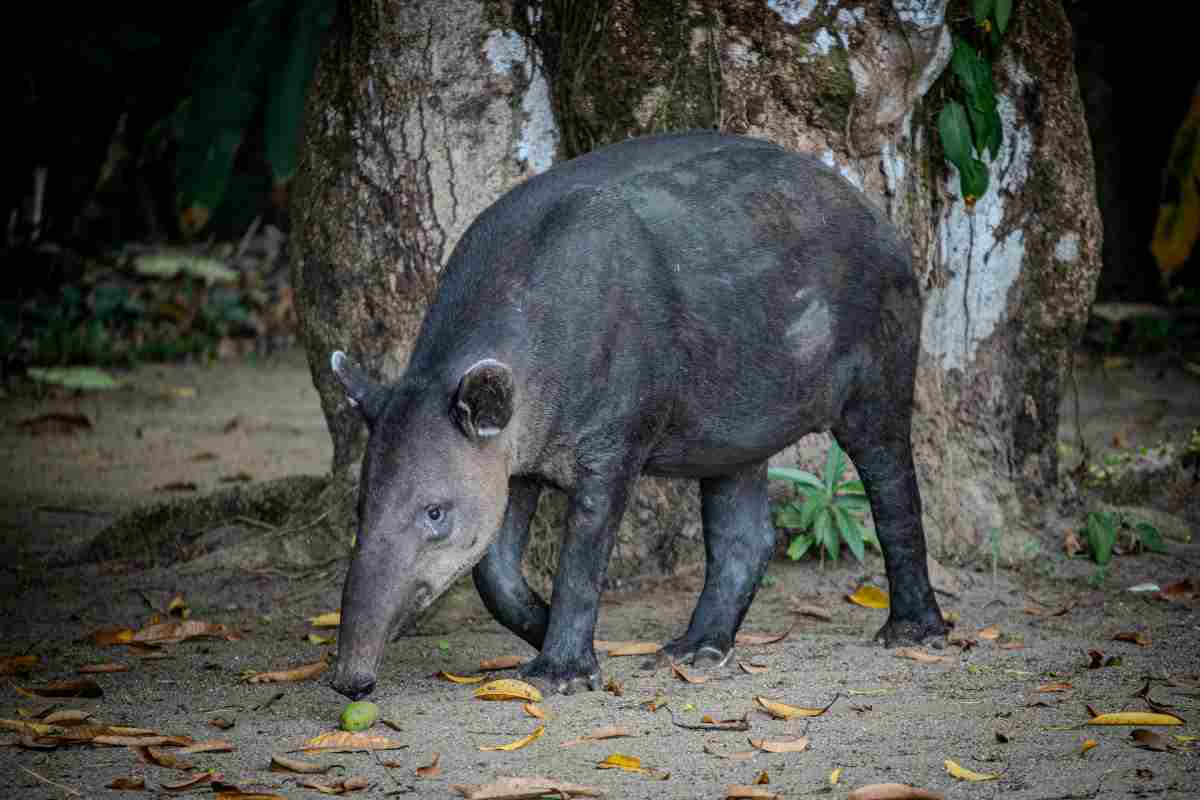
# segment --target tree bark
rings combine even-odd
[[[1049,498],[1055,489],[1057,398],[1068,355],[1083,326],[1098,270],[1101,230],[1094,197],[1091,153],[1071,59],[1070,27],[1055,0],[1032,0],[1018,5],[996,73],[1005,140],[991,171],[991,188],[970,215],[956,194],[957,178],[941,158],[934,125],[942,100],[950,49],[945,0],[903,0],[874,4],[801,0],[600,0],[525,2],[494,0],[351,0],[317,72],[306,124],[306,154],[294,191],[294,279],[306,348],[334,442],[334,484],[352,484],[366,435],[329,371],[329,353],[344,348],[383,381],[399,377],[439,270],[470,220],[512,185],[560,160],[629,136],[692,128],[714,128],[752,135],[818,154],[879,203],[912,241],[915,262],[927,289],[914,435],[927,532],[933,552],[973,552],[997,529],[1008,536],[1030,502]],[[621,530],[610,576],[669,571],[701,552],[697,495],[689,482],[644,479]],[[535,571],[553,564],[561,502],[544,499],[531,546]]]

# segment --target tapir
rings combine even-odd
[[[540,652],[520,669],[523,678],[563,694],[601,685],[593,643],[599,603],[617,527],[640,474],[698,479],[706,556],[704,584],[685,633],[663,645],[672,659],[711,668],[725,663],[777,543],[768,504],[767,460],[807,433],[829,429],[851,458],[865,485],[890,587],[890,615],[876,637],[886,644],[919,641],[946,633],[930,582],[910,431],[922,303],[907,243],[861,192],[817,159],[755,138],[697,132],[630,139],[560,164],[509,191],[472,222],[448,259],[401,378],[382,386],[339,351],[330,366],[370,431],[359,480],[358,535],[343,593],[341,632],[333,688],[354,699],[372,692],[385,644],[470,569],[482,600],[496,619]],[[565,492],[569,508],[549,605],[529,587],[520,570],[531,517],[544,486]]]

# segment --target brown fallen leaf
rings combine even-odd
[[[1137,632],[1119,632],[1113,636],[1113,640],[1131,643],[1135,644],[1140,647],[1145,647],[1150,645],[1150,639],[1144,634]]]
[[[142,762],[165,768],[186,771],[194,767],[193,763],[180,758],[157,747],[145,746],[134,746],[133,749]]]
[[[993,641],[999,638],[1001,634],[1000,627],[993,625],[983,628],[976,634],[982,639]]]
[[[305,774],[323,774],[338,765],[332,764],[322,764],[296,759],[281,755],[272,754],[270,767],[271,771],[280,772],[291,772]]]
[[[709,715],[704,715],[700,724],[691,724],[678,721],[673,711],[671,711],[672,722],[676,727],[691,730],[747,731],[751,728],[747,714],[741,718],[718,720]]]
[[[229,720],[222,717],[215,717],[209,720],[208,724],[221,730],[227,730],[233,728],[237,722]]]
[[[1072,529],[1068,529],[1064,534],[1062,548],[1065,554],[1070,557],[1082,552],[1086,549],[1078,532]]]
[[[832,615],[824,608],[817,606],[793,601],[790,610],[797,615],[810,617],[824,622],[828,622],[832,621]]]
[[[1104,655],[1100,650],[1090,649],[1087,653],[1090,662],[1085,667],[1089,669],[1096,669],[1103,666],[1104,659]]]
[[[220,780],[221,776],[220,773],[207,772],[203,772],[177,782],[165,782],[160,784],[161,788],[167,791],[184,791],[202,785],[211,783],[215,780]]]
[[[1066,692],[1072,690],[1073,686],[1070,682],[1061,681],[1044,684],[1036,688],[1036,692],[1041,693],[1049,693]]]
[[[854,790],[849,793],[846,800],[943,800],[943,796],[937,793],[903,784],[893,783],[885,783],[881,784],[869,784]]]
[[[752,759],[759,751],[755,750],[735,752],[726,754],[718,751],[709,744],[703,745],[703,752],[718,758],[739,761],[744,761]]]
[[[628,737],[633,735],[625,728],[614,726],[608,726],[596,730],[586,735],[562,742],[559,746],[564,748],[571,747],[591,741],[597,741],[614,738]]]
[[[217,637],[232,640],[240,639],[240,635],[224,625],[193,620],[179,622],[168,622],[152,624],[134,633],[132,641],[142,643],[174,643],[197,637]]]
[[[1171,739],[1161,734],[1148,730],[1139,728],[1132,731],[1130,735],[1137,747],[1149,750],[1165,752],[1168,751],[1174,751],[1178,749]]]
[[[802,752],[808,749],[810,742],[808,737],[801,736],[790,740],[783,740],[773,741],[748,739],[749,743],[754,747],[765,752],[776,753]]]
[[[103,696],[103,690],[93,679],[69,679],[54,681],[41,687],[34,687],[30,689],[35,695],[43,697],[76,697],[95,698]]]
[[[740,785],[734,784],[726,787],[725,794],[726,800],[783,800],[783,795],[755,786]]]
[[[545,725],[539,725],[532,733],[515,741],[499,745],[479,746],[478,749],[485,752],[490,751],[514,751],[525,747],[540,738],[544,733]]]
[[[507,777],[488,784],[451,784],[450,789],[468,800],[533,800],[549,795],[561,798],[582,797],[601,797],[605,792],[595,787],[570,783],[547,778],[533,777]]]
[[[598,653],[604,652],[610,657],[616,657],[655,654],[661,650],[660,644],[650,642],[594,640],[594,650]]]
[[[792,631],[792,627],[780,633],[758,633],[738,632],[735,637],[735,644],[746,646],[749,645],[763,645],[776,643],[782,641],[788,637]]]
[[[738,665],[742,670],[748,674],[761,674],[770,670],[768,665],[738,660]]]
[[[178,752],[182,754],[192,754],[208,752],[231,752],[235,749],[234,745],[227,741],[223,740],[208,740],[183,747]]]
[[[546,713],[541,707],[533,703],[527,703],[522,706],[523,709],[529,716],[540,719],[546,719]]]
[[[616,680],[615,678],[609,677],[605,682],[603,687],[604,691],[611,693],[616,697],[620,697],[624,696],[624,691],[623,684]]]
[[[1079,756],[1082,756],[1099,744],[1095,739],[1087,739],[1081,744]]]
[[[810,717],[819,716],[827,712],[841,695],[836,694],[827,706],[819,708],[796,707],[770,700],[758,695],[754,699],[757,705],[771,716],[780,719],[791,719],[797,717]]]
[[[302,747],[288,752],[350,752],[379,750],[402,749],[408,745],[399,743],[387,737],[363,732],[329,731],[305,741]]]
[[[116,662],[107,662],[105,663],[82,665],[76,671],[81,674],[96,674],[125,672],[130,670],[129,666],[125,664]]]
[[[144,777],[138,776],[132,777],[117,777],[105,787],[114,790],[119,790],[142,791],[146,789]]]
[[[329,795],[341,795],[351,792],[367,789],[370,785],[368,779],[361,777],[350,777],[331,784],[326,784],[310,779],[303,779],[298,781],[298,785]]]
[[[672,660],[671,665],[673,674],[680,680],[692,684],[701,684],[705,683],[710,679],[706,676],[694,675],[689,673],[680,665]]]
[[[978,644],[977,640],[969,638],[955,637],[948,637],[947,644],[950,646],[958,647],[962,653],[966,653]]]
[[[285,670],[262,672],[249,672],[244,679],[246,683],[255,684],[286,682],[296,682],[310,680],[320,675],[328,669],[329,663],[322,660],[317,662]]]
[[[1006,650],[1010,651],[1015,650],[1023,650],[1025,646],[1024,642],[1014,640],[1012,641],[1007,641],[999,644],[998,648],[1002,650]]]
[[[440,753],[435,752],[430,763],[424,766],[418,767],[414,770],[414,774],[418,777],[423,778],[431,778],[436,777],[441,774],[441,769],[439,765],[440,757]]]
[[[493,671],[511,669],[522,665],[529,659],[519,656],[505,656],[492,659],[484,660],[480,662],[479,669],[482,671]]]
[[[434,677],[454,683],[459,684],[474,684],[481,683],[487,679],[486,676],[479,675],[477,676],[462,676],[450,673],[443,670],[434,674]]]
[[[42,718],[42,722],[49,725],[71,726],[80,725],[87,721],[93,714],[84,710],[65,709],[45,714]]]
[[[893,650],[893,656],[899,658],[904,658],[927,664],[940,663],[946,660],[945,656],[937,655],[929,653],[918,647],[900,647]]]
[[[40,668],[37,655],[21,655],[19,656],[11,656],[0,658],[0,675],[24,675],[35,670]]]
[[[1163,587],[1157,596],[1161,600],[1173,602],[1179,602],[1193,597],[1200,592],[1200,579],[1184,578],[1184,579],[1172,582]]]
[[[99,646],[109,646],[129,644],[133,642],[135,633],[132,629],[126,628],[119,628],[115,629],[107,629],[95,632],[91,637],[92,642]]]
[[[770,781],[768,772],[766,770],[762,770],[759,775],[754,782],[756,786],[757,785],[769,785]]]

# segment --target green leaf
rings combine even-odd
[[[990,122],[988,128],[988,136],[984,139],[983,148],[979,148],[982,155],[985,149],[990,153],[990,159],[994,160],[1002,143],[1002,131],[1003,125],[998,110],[993,109],[990,115]]]
[[[803,506],[799,504],[791,503],[777,511],[775,519],[775,523],[778,527],[803,529]]]
[[[220,260],[185,252],[172,252],[168,251],[137,256],[133,264],[135,271],[142,275],[167,279],[172,278],[181,273],[204,280],[209,285],[216,283],[235,283],[240,275]]]
[[[986,164],[974,157],[959,165],[960,175],[960,191],[965,201],[969,206],[986,193],[989,183],[989,174]]]
[[[858,561],[862,563],[865,553],[863,531],[858,522],[843,508],[835,506],[834,511],[838,528],[842,538]]]
[[[1085,532],[1088,539],[1093,561],[1100,566],[1105,566],[1110,562],[1116,539],[1116,526],[1111,514],[1103,512],[1092,512],[1087,515]]]
[[[800,530],[807,530],[811,529],[815,526],[818,515],[829,507],[831,498],[823,494],[814,494],[804,503],[802,512]]]
[[[992,12],[995,4],[996,0],[972,0],[973,13],[976,24],[982,24]]]
[[[966,111],[960,103],[952,101],[945,106],[939,114],[938,131],[947,160],[962,169],[962,165],[970,159],[972,150],[971,134]]]
[[[1144,549],[1153,552],[1160,553],[1164,553],[1168,552],[1168,548],[1164,542],[1158,529],[1154,526],[1143,521],[1135,524],[1134,529],[1139,541]]]
[[[27,375],[32,379],[38,382],[61,386],[69,389],[102,391],[117,389],[121,384],[108,373],[103,370],[92,367],[74,366],[70,367],[40,368],[28,368]]]
[[[1012,0],[995,0],[995,16],[997,24],[997,28],[1000,34],[1005,33],[1011,18],[1012,8]]]
[[[865,494],[865,488],[861,480],[857,480],[844,481],[838,488],[839,493],[846,494]]]
[[[975,95],[978,90],[977,79],[980,73],[976,69],[975,65],[982,60],[978,53],[971,44],[961,37],[955,37],[954,42],[950,67],[953,74],[962,85],[968,97]]]
[[[840,538],[833,521],[833,511],[827,507],[814,520],[814,538],[826,549],[833,561],[837,562],[840,550]]]
[[[840,493],[834,496],[833,501],[834,507],[843,509],[847,511],[860,512],[871,512],[871,507],[868,499],[865,495],[859,494],[846,494]]]
[[[799,560],[811,547],[815,540],[811,535],[803,534],[793,537],[786,551],[789,558],[794,561]]]
[[[809,472],[793,468],[773,468],[768,468],[768,478],[772,480],[786,480],[797,484],[809,486],[816,489],[823,489],[824,487],[819,478],[815,475]]]
[[[863,537],[864,543],[871,546],[877,551],[881,551],[881,546],[874,529],[869,527],[864,527],[863,532]]]
[[[845,468],[845,456],[836,440],[831,442],[830,448],[827,452],[823,473],[823,483],[828,493],[832,495],[834,488],[840,481]]]

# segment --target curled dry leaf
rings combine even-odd
[[[441,774],[441,769],[439,765],[440,757],[440,753],[435,752],[430,763],[424,766],[418,767],[414,770],[414,774],[418,777],[423,778],[431,778],[436,777]]]
[[[667,697],[661,694],[657,694],[652,700],[643,701],[640,705],[646,710],[652,713],[655,713],[662,708],[666,707],[668,703]]]
[[[484,660],[480,662],[479,670],[484,671],[491,671],[511,669],[520,666],[526,662],[526,658],[518,656],[504,656],[493,659]]]
[[[38,657],[33,655],[22,655],[18,656],[11,656],[0,658],[0,675],[4,675],[27,674],[32,671],[39,668]]]
[[[999,638],[1001,634],[1000,627],[993,625],[992,626],[988,626],[978,631],[977,635],[982,639],[993,641]]]
[[[792,627],[780,633],[776,634],[772,633],[760,633],[738,632],[735,637],[735,644],[746,646],[749,645],[762,645],[776,643],[782,641],[788,637],[792,631]]]
[[[165,768],[186,771],[194,767],[193,763],[158,748],[149,746],[137,746],[132,748],[143,762]]]
[[[1132,731],[1130,735],[1137,747],[1154,751],[1170,751],[1176,749],[1174,743],[1167,737],[1155,732],[1148,730],[1139,728]]]
[[[546,719],[546,713],[541,707],[533,703],[525,703],[522,707],[525,712],[530,716],[539,719]]]
[[[770,781],[768,772],[766,770],[762,770],[758,776],[755,781],[755,785],[769,785]]]
[[[832,621],[832,616],[826,609],[810,604],[805,604],[793,599],[790,610],[797,615],[810,617],[824,622],[828,622]]]
[[[605,652],[609,657],[644,655],[655,654],[661,650],[661,644],[651,642],[595,640],[593,646],[597,653]]]
[[[316,616],[308,618],[306,622],[315,627],[336,627],[340,626],[340,611],[333,611],[320,614]]]
[[[937,793],[903,784],[893,783],[884,783],[880,784],[869,784],[854,790],[849,793],[846,800],[943,800],[943,796]]]
[[[642,772],[640,758],[618,753],[613,753],[597,764],[597,769],[619,769],[624,771],[637,772]]]
[[[500,745],[483,746],[479,746],[479,751],[514,751],[525,747],[540,738],[544,733],[545,725],[539,725],[532,733],[515,741]]]
[[[677,663],[673,661],[671,664],[673,674],[680,680],[692,684],[702,684],[708,682],[708,677],[691,674],[685,670]]]
[[[754,750],[746,751],[741,751],[727,754],[719,752],[709,744],[703,745],[703,752],[718,758],[739,761],[744,761],[752,759],[759,751]]]
[[[1183,719],[1173,714],[1154,712],[1117,712],[1093,715],[1085,724],[1092,725],[1155,725],[1170,726],[1184,724]]]
[[[726,800],[782,800],[782,795],[756,786],[738,785],[727,785],[725,796]]]
[[[701,721],[701,726],[688,726],[700,729],[717,730],[746,731],[750,729],[748,714],[744,714],[742,718],[730,718],[718,720],[710,715],[703,715]]]
[[[328,669],[328,662],[322,660],[317,662],[285,670],[262,672],[252,672],[245,679],[246,683],[255,684],[282,682],[296,682],[310,680],[318,676]]]
[[[841,767],[833,769],[830,774],[828,779],[829,785],[833,786],[839,784],[840,778],[842,771]]]
[[[222,624],[190,620],[189,621],[152,624],[136,632],[131,641],[141,643],[173,643],[200,637],[217,637],[233,640],[240,639],[240,635]]]
[[[768,665],[751,662],[747,662],[739,660],[738,665],[742,670],[748,674],[759,674],[767,672],[770,669]]]
[[[116,790],[144,791],[146,789],[144,777],[139,776],[133,777],[118,777],[105,786],[109,789]]]
[[[755,703],[772,717],[785,720],[797,717],[813,717],[822,715],[834,704],[840,695],[836,694],[829,704],[822,708],[816,708],[796,707],[769,700],[761,696],[755,696]]]
[[[470,785],[458,784],[451,785],[450,789],[468,800],[526,800],[548,796],[555,796],[564,798],[577,797],[602,797],[603,791],[595,787],[569,783],[548,778],[534,777],[527,778],[517,777],[500,778],[495,783]]]
[[[945,656],[937,655],[929,653],[918,647],[901,647],[896,649],[892,652],[894,657],[908,659],[927,664],[940,663],[946,660]]]
[[[208,740],[183,747],[178,752],[182,754],[192,754],[208,752],[231,752],[236,748],[230,742],[223,740]]]
[[[1070,682],[1054,682],[1041,685],[1035,690],[1039,693],[1053,693],[1070,691],[1073,687]]]
[[[222,777],[220,773],[207,772],[203,772],[180,781],[174,782],[165,782],[161,784],[161,788],[167,791],[183,791],[218,780]]]
[[[42,722],[48,725],[73,726],[82,724],[92,716],[90,712],[79,710],[65,709],[50,713],[43,717]]]
[[[633,735],[627,729],[620,727],[611,726],[598,729],[586,735],[562,742],[559,747],[571,747],[591,741],[597,741],[614,738],[628,737]]]
[[[29,690],[34,694],[43,697],[77,697],[94,698],[103,696],[103,690],[93,679],[70,679],[54,681],[41,687],[34,687]]]
[[[333,784],[326,784],[310,779],[298,780],[298,785],[329,795],[341,795],[351,792],[364,790],[370,786],[368,779],[361,777],[350,777]]]
[[[113,673],[129,671],[130,667],[128,665],[116,662],[107,662],[96,664],[84,665],[78,668],[77,672],[81,674],[90,674]]]
[[[208,724],[221,730],[227,730],[233,728],[237,722],[221,717],[215,717],[209,720]]]
[[[323,774],[336,765],[332,764],[326,765],[310,762],[281,755],[273,754],[271,758],[271,771],[280,772],[292,772],[304,774]]]
[[[978,782],[994,780],[1000,778],[999,774],[989,773],[988,774],[975,772],[961,766],[953,760],[945,759],[944,765],[947,772],[953,777],[960,780],[972,782]]]
[[[776,753],[791,753],[802,752],[808,749],[810,742],[809,738],[801,736],[790,740],[785,740],[773,741],[748,739],[749,743],[754,747],[765,752]]]
[[[887,592],[869,584],[864,584],[856,589],[853,593],[847,596],[847,600],[855,604],[872,609],[884,609],[889,607],[889,600]]]
[[[383,736],[362,732],[330,731],[307,740],[302,747],[290,752],[354,752],[368,750],[378,750],[401,749],[408,746]]]
[[[1145,647],[1151,644],[1149,637],[1139,632],[1120,632],[1114,635],[1113,640],[1132,643],[1140,647]]]
[[[474,684],[481,683],[486,680],[486,676],[462,676],[450,673],[443,670],[435,673],[434,677],[458,684]]]
[[[91,639],[93,643],[99,646],[110,646],[130,644],[134,642],[135,633],[132,629],[126,628],[120,628],[118,629],[109,629],[98,631],[92,635]]]
[[[541,692],[535,687],[525,682],[513,679],[501,679],[488,682],[475,690],[474,695],[477,699],[488,700],[521,700],[534,703],[541,702],[543,698]]]
[[[614,678],[611,677],[606,680],[603,687],[604,691],[611,693],[616,697],[624,697],[624,691],[623,684],[618,681]]]
[[[1080,754],[1081,756],[1085,754],[1090,750],[1099,745],[1095,739],[1086,739],[1082,744],[1080,748]]]

